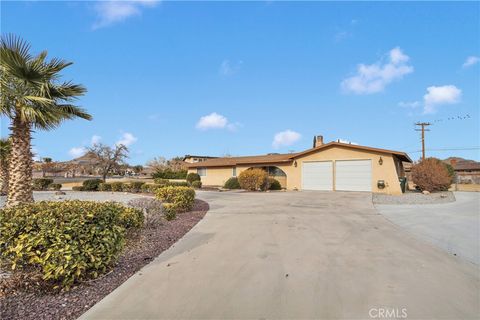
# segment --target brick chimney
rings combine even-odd
[[[313,148],[315,148],[320,146],[324,144],[323,141],[323,136],[321,135],[316,135],[318,136],[314,136],[313,144]]]

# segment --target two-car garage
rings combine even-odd
[[[302,190],[319,190],[330,191],[334,190],[343,191],[372,191],[372,167],[371,160],[347,160],[325,161],[305,161],[302,165]]]

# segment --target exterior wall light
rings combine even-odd
[[[385,181],[383,180],[379,180],[378,179],[377,184],[378,189],[384,189],[385,187]]]
[[[378,161],[378,164],[381,165],[383,164],[383,159],[381,156]]]

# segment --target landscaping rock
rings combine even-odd
[[[57,191],[56,190],[55,195],[66,195],[66,193],[62,191]]]
[[[431,193],[429,191],[425,190],[421,192],[423,193],[421,194],[428,195]]]
[[[406,192],[405,194],[399,195],[374,194],[372,199],[374,204],[426,204],[445,203],[457,201],[456,200],[453,192],[447,191],[443,192],[437,192],[425,194],[420,192]]]

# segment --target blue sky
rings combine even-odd
[[[59,57],[75,62],[64,74],[65,78],[84,84],[89,92],[77,102],[93,114],[93,121],[77,120],[65,123],[56,131],[34,133],[34,147],[39,156],[62,160],[70,159],[96,140],[112,145],[119,141],[129,144],[131,164],[142,164],[156,156],[170,157],[183,154],[240,155],[298,151],[311,147],[313,135],[322,134],[326,141],[341,139],[369,146],[406,151],[416,160],[420,155],[420,137],[413,124],[418,121],[434,122],[427,134],[427,155],[443,158],[454,155],[479,160],[480,8],[478,2],[458,3],[432,2],[410,3],[363,2],[351,3],[307,2],[162,2],[148,1],[126,2],[35,2],[1,2],[1,33],[15,33],[30,42],[35,52],[47,49],[51,57]],[[8,134],[8,122],[2,118],[2,136]]]

